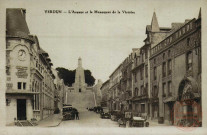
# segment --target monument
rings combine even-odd
[[[73,87],[68,87],[68,90],[66,92],[66,98],[67,96],[66,103],[69,104],[70,104],[75,107],[80,109],[80,108],[93,107],[97,105],[96,102],[97,93],[96,91],[99,85],[97,85],[90,87],[85,83],[85,79],[84,68],[82,66],[82,60],[79,56],[78,63],[78,67],[76,68],[75,77],[75,81],[72,86]]]
[[[79,56],[78,63],[78,67],[76,68],[75,79],[75,83],[73,84],[75,92],[81,92],[86,90],[86,86],[87,86],[85,82],[85,77],[84,70],[82,66],[82,60]]]

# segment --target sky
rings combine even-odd
[[[37,35],[39,40],[40,45],[44,50],[48,52],[53,64],[53,68],[62,67],[69,69],[76,69],[78,62],[78,58],[82,57],[83,68],[91,71],[93,76],[97,79],[101,79],[103,82],[107,80],[111,74],[118,66],[131,52],[133,48],[139,48],[144,45],[143,41],[146,37],[145,31],[146,29],[146,25],[150,25],[153,13],[155,10],[158,21],[160,27],[170,27],[172,22],[183,22],[187,19],[197,18],[201,6],[202,8],[202,1],[197,0],[177,0],[171,1],[165,0],[147,0],[143,1],[139,0],[125,1],[126,0],[114,1],[70,1],[62,0],[58,2],[53,1],[44,3],[39,1],[33,2],[16,3],[12,2],[12,6],[8,1],[7,7],[26,8],[26,20],[31,34]],[[121,11],[123,10],[136,12],[133,14],[70,14],[66,13],[58,14],[46,14],[44,10],[61,10],[66,11],[70,10],[81,11],[92,11],[96,10],[103,11]]]

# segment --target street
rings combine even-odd
[[[83,108],[82,109],[78,109],[79,113],[79,118],[81,119],[77,120],[72,120],[62,121],[60,125],[58,126],[61,127],[104,127],[102,128],[109,127],[118,127],[118,123],[113,121],[110,119],[101,119],[99,114],[96,113],[92,111],[88,111],[87,109]]]

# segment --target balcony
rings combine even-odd
[[[39,94],[39,92],[35,92],[28,90],[22,90],[12,89],[8,89],[10,90],[6,90],[6,94],[15,95],[28,95]]]
[[[137,96],[133,97],[133,101],[143,100],[144,99],[148,99],[148,94],[147,93]]]

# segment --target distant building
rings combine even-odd
[[[16,120],[30,120],[34,118],[40,120],[45,118],[53,114],[54,110],[54,79],[55,77],[51,69],[52,64],[48,54],[40,47],[37,36],[30,35],[29,29],[26,22],[26,10],[19,8],[12,8],[6,10],[6,76],[7,81],[6,86],[7,86],[6,97],[7,124],[13,123],[15,119]]]
[[[101,101],[102,97],[101,88],[102,84],[103,84],[101,80],[99,79],[97,83],[93,88],[93,91],[95,95],[95,100],[96,106],[101,106]]]
[[[120,97],[121,105],[121,111],[132,111],[132,96],[133,90],[132,92],[133,86],[133,84],[132,71],[134,59],[136,55],[137,51],[139,51],[139,49],[137,48],[133,48],[131,53],[129,55],[122,63],[122,68],[121,73],[122,71],[121,88],[121,93]]]
[[[65,104],[65,98],[64,100],[65,96],[65,93],[66,87],[62,78],[61,80],[58,75],[58,71],[52,68],[53,73],[55,76],[54,84],[55,84],[54,100],[54,105],[55,109],[59,109],[61,112],[64,102]]]
[[[102,85],[100,89],[101,89],[102,98],[101,102],[101,106],[104,107],[108,107],[109,106],[107,101],[110,99],[108,99],[109,93],[108,94],[109,88],[109,80],[105,81]]]
[[[122,77],[122,71],[121,73],[122,68],[122,64],[120,64],[110,76],[109,79],[110,77],[109,93],[110,94],[109,97],[109,102],[108,100],[109,104],[108,102],[109,106],[109,110],[111,111],[115,110],[119,110],[121,109],[119,96],[120,96],[121,89],[121,85],[120,81]]]

